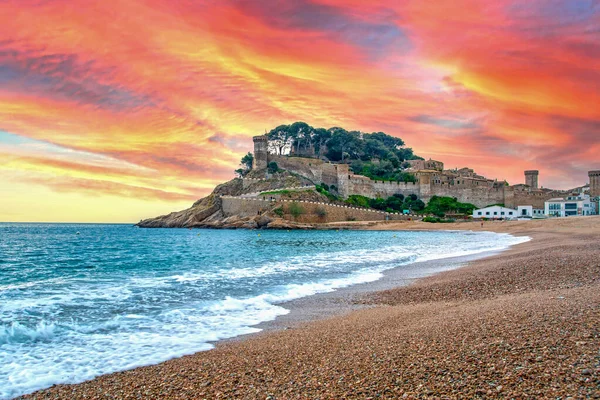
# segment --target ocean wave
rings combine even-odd
[[[54,338],[56,326],[54,323],[50,323],[43,321],[41,321],[34,326],[29,327],[18,322],[13,322],[7,326],[0,325],[0,344],[7,344],[31,342],[44,341],[48,341]]]

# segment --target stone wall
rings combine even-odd
[[[273,207],[274,203],[268,199],[264,200],[261,198],[246,198],[227,196],[222,196],[221,199],[223,213],[225,217],[228,217],[236,215],[242,217],[251,217],[267,211]]]
[[[279,168],[293,172],[303,176],[311,180],[317,184],[323,182],[323,166],[325,162],[319,159],[296,157],[281,156],[269,154],[269,162],[273,161],[277,163]]]
[[[500,186],[494,188],[484,187],[459,187],[444,185],[432,185],[430,195],[421,197],[421,198],[425,203],[434,195],[442,197],[451,197],[455,198],[460,202],[473,204],[478,207],[484,207],[493,204],[505,204],[505,191],[506,187]]]
[[[284,211],[284,218],[293,221],[308,223],[321,223],[351,221],[373,221],[396,220],[405,220],[417,218],[415,215],[407,215],[388,213],[381,211],[355,207],[316,202],[287,200],[275,201],[270,199],[254,198],[248,198],[228,196],[222,196],[221,201],[223,213],[225,217],[230,217],[236,215],[242,217],[252,217],[265,212],[270,211],[275,208],[282,207]],[[302,214],[296,219],[289,213],[289,208],[294,202],[303,209]],[[318,210],[324,210],[324,215],[319,215]]]
[[[334,185],[343,197],[347,197],[347,177],[349,173],[349,166],[346,164],[334,164],[325,162],[319,159],[296,157],[281,156],[269,154],[269,161],[275,161],[280,168],[293,172],[306,177],[316,184],[324,183],[330,186]]]
[[[374,221],[397,220],[405,220],[418,218],[414,215],[391,214],[381,211],[348,206],[337,205],[326,203],[321,203],[301,201],[284,200],[280,203],[284,211],[284,218],[290,220],[305,223],[322,223],[352,221]],[[289,206],[294,203],[303,209],[303,213],[295,219],[289,212]],[[325,215],[319,216],[317,210],[324,210]]]
[[[402,194],[405,196],[412,194],[419,196],[421,195],[420,183],[404,182],[374,181],[368,178],[358,175],[350,175],[348,182],[348,194],[360,195],[372,198],[380,197],[385,198],[392,196],[395,194]]]
[[[537,209],[545,209],[545,201],[546,201],[552,198],[560,197],[564,196],[564,193],[556,191],[547,192],[533,191],[532,192],[519,190],[514,190],[514,199],[512,207],[514,208],[521,205],[523,206],[530,205]]]

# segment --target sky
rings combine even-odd
[[[447,169],[467,166],[488,177],[523,184],[525,169],[539,169],[541,186],[565,189],[588,183],[587,170],[600,169],[600,0],[439,0],[433,1],[411,0],[195,0],[0,0],[0,221],[131,222],[189,207],[195,200],[211,192],[213,186],[233,178],[241,157],[252,148],[252,137],[281,124],[303,121],[317,127],[341,126],[349,130],[380,131],[402,138],[418,155],[443,161]]]

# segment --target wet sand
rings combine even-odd
[[[265,332],[238,340],[219,343],[215,349],[151,366],[107,375],[76,385],[60,385],[34,393],[30,398],[98,399],[171,398],[201,399],[226,398],[264,399],[415,398],[600,398],[600,216],[537,221],[487,222],[482,229],[479,223],[429,224],[417,222],[390,223],[352,228],[379,229],[453,229],[484,230],[530,236],[533,240],[496,255],[469,262],[463,267],[416,280],[408,286],[396,287],[407,282],[403,277],[394,282],[393,272],[381,281],[303,300],[294,304],[288,320],[281,318]]]

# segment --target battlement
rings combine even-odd
[[[258,136],[254,136],[253,138],[253,142],[266,142],[268,141],[268,137],[265,135],[262,135]]]
[[[528,170],[524,171],[524,174],[527,175],[539,175],[539,170]]]
[[[588,172],[588,176],[591,177],[593,176],[596,177],[600,176],[600,170],[596,170],[594,171],[590,171]]]

